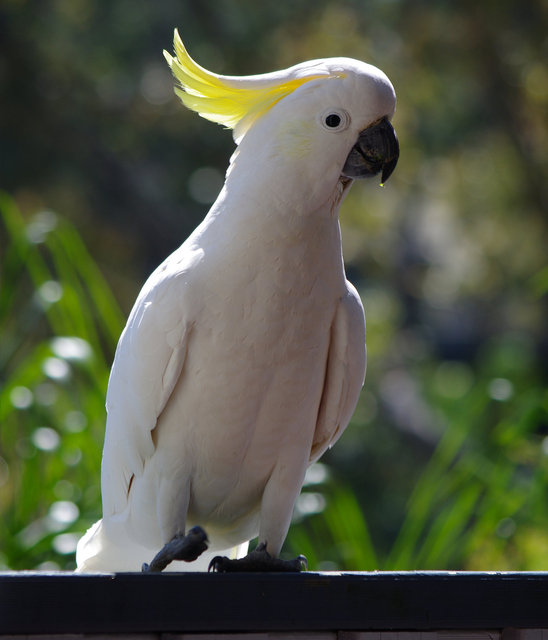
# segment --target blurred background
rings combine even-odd
[[[0,569],[72,569],[77,538],[100,514],[99,470],[105,419],[104,397],[115,346],[124,321],[145,278],[197,225],[218,193],[233,146],[231,133],[185,110],[173,94],[173,83],[161,50],[172,49],[173,28],[177,26],[193,58],[212,71],[237,75],[268,72],[316,57],[350,56],[376,64],[393,80],[399,100],[394,122],[401,144],[400,163],[384,189],[374,181],[355,184],[341,214],[348,275],[363,296],[368,321],[368,374],[358,409],[344,437],[309,473],[284,550],[286,554],[306,553],[311,569],[393,569],[548,570],[548,542],[547,245],[548,209],[548,8],[543,0],[463,0],[459,3],[412,0],[218,0],[145,2],[137,0],[1,0],[0,19]]]

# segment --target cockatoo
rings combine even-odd
[[[175,58],[163,52],[179,85],[176,92],[185,106],[209,120],[232,128],[236,145],[221,192],[204,219],[187,240],[154,271],[139,294],[117,347],[107,393],[107,420],[102,466],[103,517],[78,542],[78,571],[137,571],[162,548],[152,570],[160,570],[175,558],[170,570],[228,569],[243,556],[262,569],[278,558],[308,466],[339,438],[349,422],[364,381],[366,360],[364,311],[358,293],[345,277],[338,210],[354,179],[379,174],[384,184],[398,162],[399,146],[390,121],[395,111],[395,92],[387,76],[374,66],[349,58],[315,59],[272,74],[238,77],[213,74],[192,60],[175,30]],[[248,541],[258,536],[258,550],[246,556]]]

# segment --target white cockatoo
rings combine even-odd
[[[209,544],[209,550],[195,562],[172,562],[171,570],[206,570],[213,556],[227,554],[236,559],[246,555],[248,541],[258,536],[258,557],[276,559],[284,542],[307,467],[340,437],[354,411],[364,379],[366,361],[364,312],[359,296],[344,274],[338,210],[354,178],[380,174],[382,183],[391,175],[398,158],[398,143],[390,121],[395,111],[395,92],[387,76],[374,66],[349,58],[317,59],[278,72],[246,77],[223,76],[209,72],[192,60],[175,30],[175,57],[164,54],[180,86],[175,90],[185,105],[205,118],[234,129],[236,147],[221,192],[202,223],[149,277],[138,297],[118,345],[108,387],[106,432],[102,465],[103,517],[82,537],[77,550],[78,571],[138,571],[164,544],[169,557],[150,569],[160,570],[174,558],[194,559]],[[228,567],[217,557],[212,566],[222,571]],[[171,554],[169,545],[184,549]]]

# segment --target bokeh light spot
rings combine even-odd
[[[16,386],[11,390],[10,395],[10,400],[12,405],[17,409],[26,409],[31,406],[34,398],[32,391],[26,387],[22,386]]]
[[[89,343],[84,339],[77,337],[55,337],[50,342],[50,346],[54,354],[59,358],[70,360],[86,360],[90,358],[92,354],[92,349]]]
[[[201,204],[210,204],[214,202],[223,185],[224,180],[221,172],[214,168],[208,167],[202,167],[192,173],[188,181],[188,187],[191,197],[197,202]]]
[[[73,523],[79,517],[79,510],[76,504],[70,501],[57,501],[51,505],[48,514],[49,518],[56,523],[63,525],[68,525]]]
[[[59,447],[61,439],[57,431],[49,427],[39,427],[34,432],[32,436],[32,441],[35,447],[43,451],[54,451]]]
[[[501,402],[506,401],[512,397],[514,390],[513,384],[508,380],[504,378],[495,378],[489,383],[488,388],[488,392],[489,396],[493,399]]]
[[[70,376],[70,368],[66,361],[59,358],[51,357],[44,360],[42,367],[44,373],[50,378],[57,381],[62,381],[68,379]]]

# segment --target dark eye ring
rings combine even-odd
[[[347,129],[350,123],[350,116],[344,109],[331,108],[327,109],[320,115],[320,124],[326,129],[333,132],[338,132]]]
[[[332,128],[336,128],[340,125],[341,121],[341,116],[335,113],[330,113],[332,114],[327,115],[325,119],[325,123],[328,127]]]

